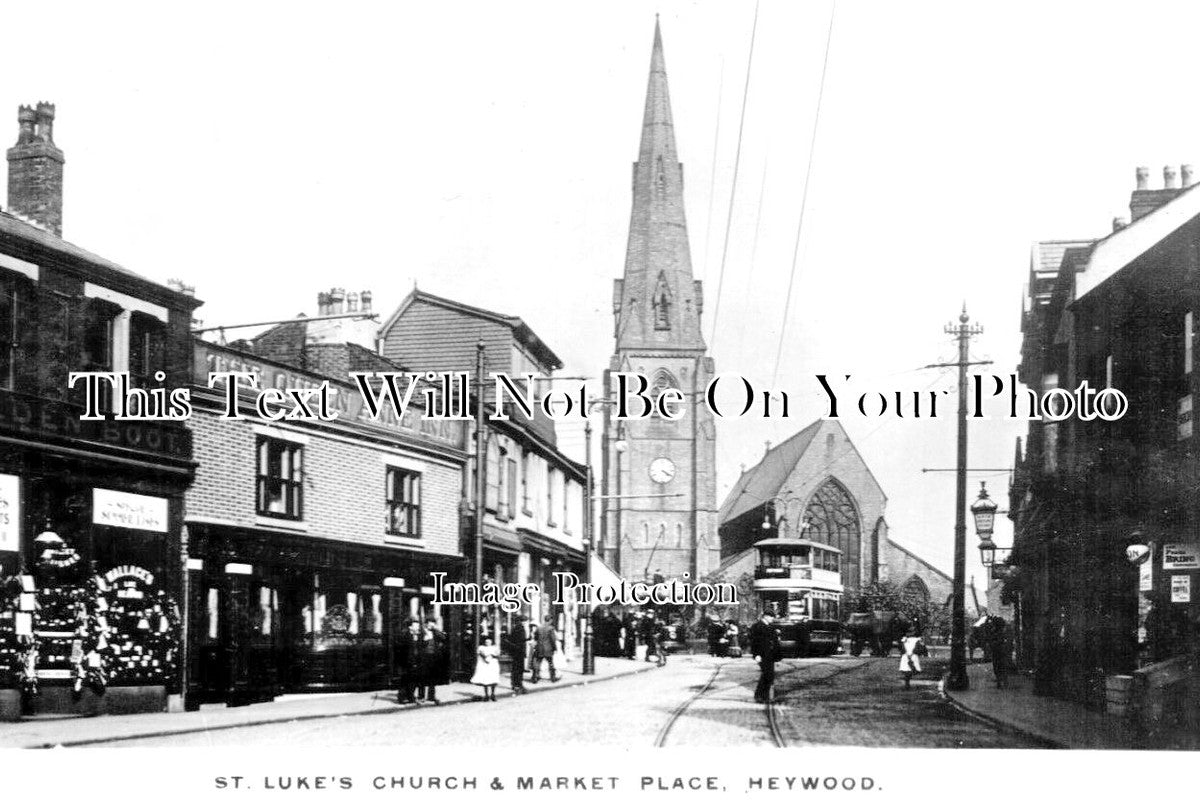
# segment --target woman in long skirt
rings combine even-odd
[[[470,682],[483,688],[484,693],[482,699],[486,701],[496,701],[495,693],[500,677],[498,648],[493,645],[490,637],[485,637],[477,651],[477,662],[475,670]]]
[[[902,651],[900,657],[899,670],[904,679],[906,689],[909,688],[912,677],[922,672],[917,648],[922,641],[921,636],[911,632],[902,639]]]

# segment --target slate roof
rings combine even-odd
[[[741,475],[719,510],[718,524],[722,525],[760,506],[777,494],[814,438],[823,420],[817,420],[780,444],[767,451],[761,461]]]

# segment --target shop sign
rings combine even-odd
[[[1191,576],[1186,575],[1180,576],[1172,576],[1171,583],[1171,603],[1189,603],[1191,600]]]
[[[93,492],[93,523],[118,527],[159,532],[163,533],[167,532],[168,502],[166,498],[155,497],[97,488]]]
[[[281,390],[318,390],[323,383],[329,386],[329,409],[336,412],[339,419],[362,424],[392,433],[405,433],[458,449],[465,447],[467,429],[462,421],[428,418],[418,402],[414,402],[410,411],[399,417],[386,404],[378,416],[372,416],[357,387],[332,379],[319,379],[257,359],[247,354],[218,348],[208,343],[196,341],[194,348],[194,369],[196,382],[207,386],[208,375],[217,372],[247,372],[255,376],[259,390],[270,388]],[[249,395],[250,389],[243,384],[244,391]],[[218,388],[224,390],[223,382]]]
[[[1148,592],[1153,590],[1153,559],[1151,558],[1143,562],[1139,567],[1139,591]]]
[[[0,551],[18,552],[19,548],[19,524],[21,508],[20,501],[20,480],[18,476],[12,475],[0,474]]]
[[[103,577],[116,599],[140,600],[144,598],[155,579],[153,574],[144,568],[133,565],[122,565],[105,572]]]
[[[1200,569],[1200,543],[1169,543],[1163,545],[1163,569],[1168,570],[1185,570]]]

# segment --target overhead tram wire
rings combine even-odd
[[[750,259],[745,281],[748,294],[751,290],[753,276],[755,269],[757,252],[760,236],[760,232],[767,177],[768,173],[767,168],[769,160],[764,157],[763,170],[757,208],[755,226]],[[740,352],[745,339],[747,326],[742,326],[739,331],[738,352]]]
[[[830,49],[836,14],[836,0],[833,0],[818,96],[805,178],[790,275],[786,297],[783,317],[779,333],[779,339],[771,383],[773,386],[777,378],[782,353],[796,274],[805,213],[819,126],[819,122],[826,80]]]
[[[712,330],[708,344],[710,353],[714,351],[721,297],[727,257],[737,184],[740,170],[740,158],[743,140],[745,118],[750,84],[759,9],[759,3],[756,1],[755,12],[752,27],[744,89],[734,167],[722,252],[716,297],[714,305]]]
[[[710,193],[705,234],[704,259],[704,277],[708,278],[711,229],[712,218],[714,206],[717,163],[723,95],[724,58],[722,60],[719,80],[717,114],[715,128],[710,177]]]

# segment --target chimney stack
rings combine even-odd
[[[331,302],[330,309],[330,315],[342,314],[344,311],[345,289],[341,288],[332,288],[329,293]]]
[[[1169,165],[1163,167],[1163,173],[1164,189],[1177,189],[1177,172],[1174,167]]]
[[[1180,168],[1181,182],[1182,188],[1188,188],[1195,184],[1194,171],[1193,164],[1183,164]]]
[[[6,152],[9,164],[8,187],[8,209],[59,237],[62,232],[63,167],[65,159],[61,150],[53,143],[53,123],[55,116],[55,105],[40,101],[36,107],[20,106],[18,112],[18,139],[16,144]]]
[[[1138,167],[1136,171],[1136,187],[1131,196],[1130,205],[1130,220],[1134,222],[1158,209],[1178,196],[1193,178],[1193,172],[1189,164],[1184,166],[1184,187],[1180,188],[1178,181],[1178,173],[1175,167],[1167,165],[1163,169],[1163,189],[1150,189],[1148,185],[1149,179],[1149,170],[1145,167]]]
[[[372,313],[372,292],[369,290],[364,290],[360,293],[361,309],[360,309],[362,313]]]
[[[1136,190],[1141,191],[1148,190],[1149,172],[1148,167],[1142,167],[1136,168]]]

